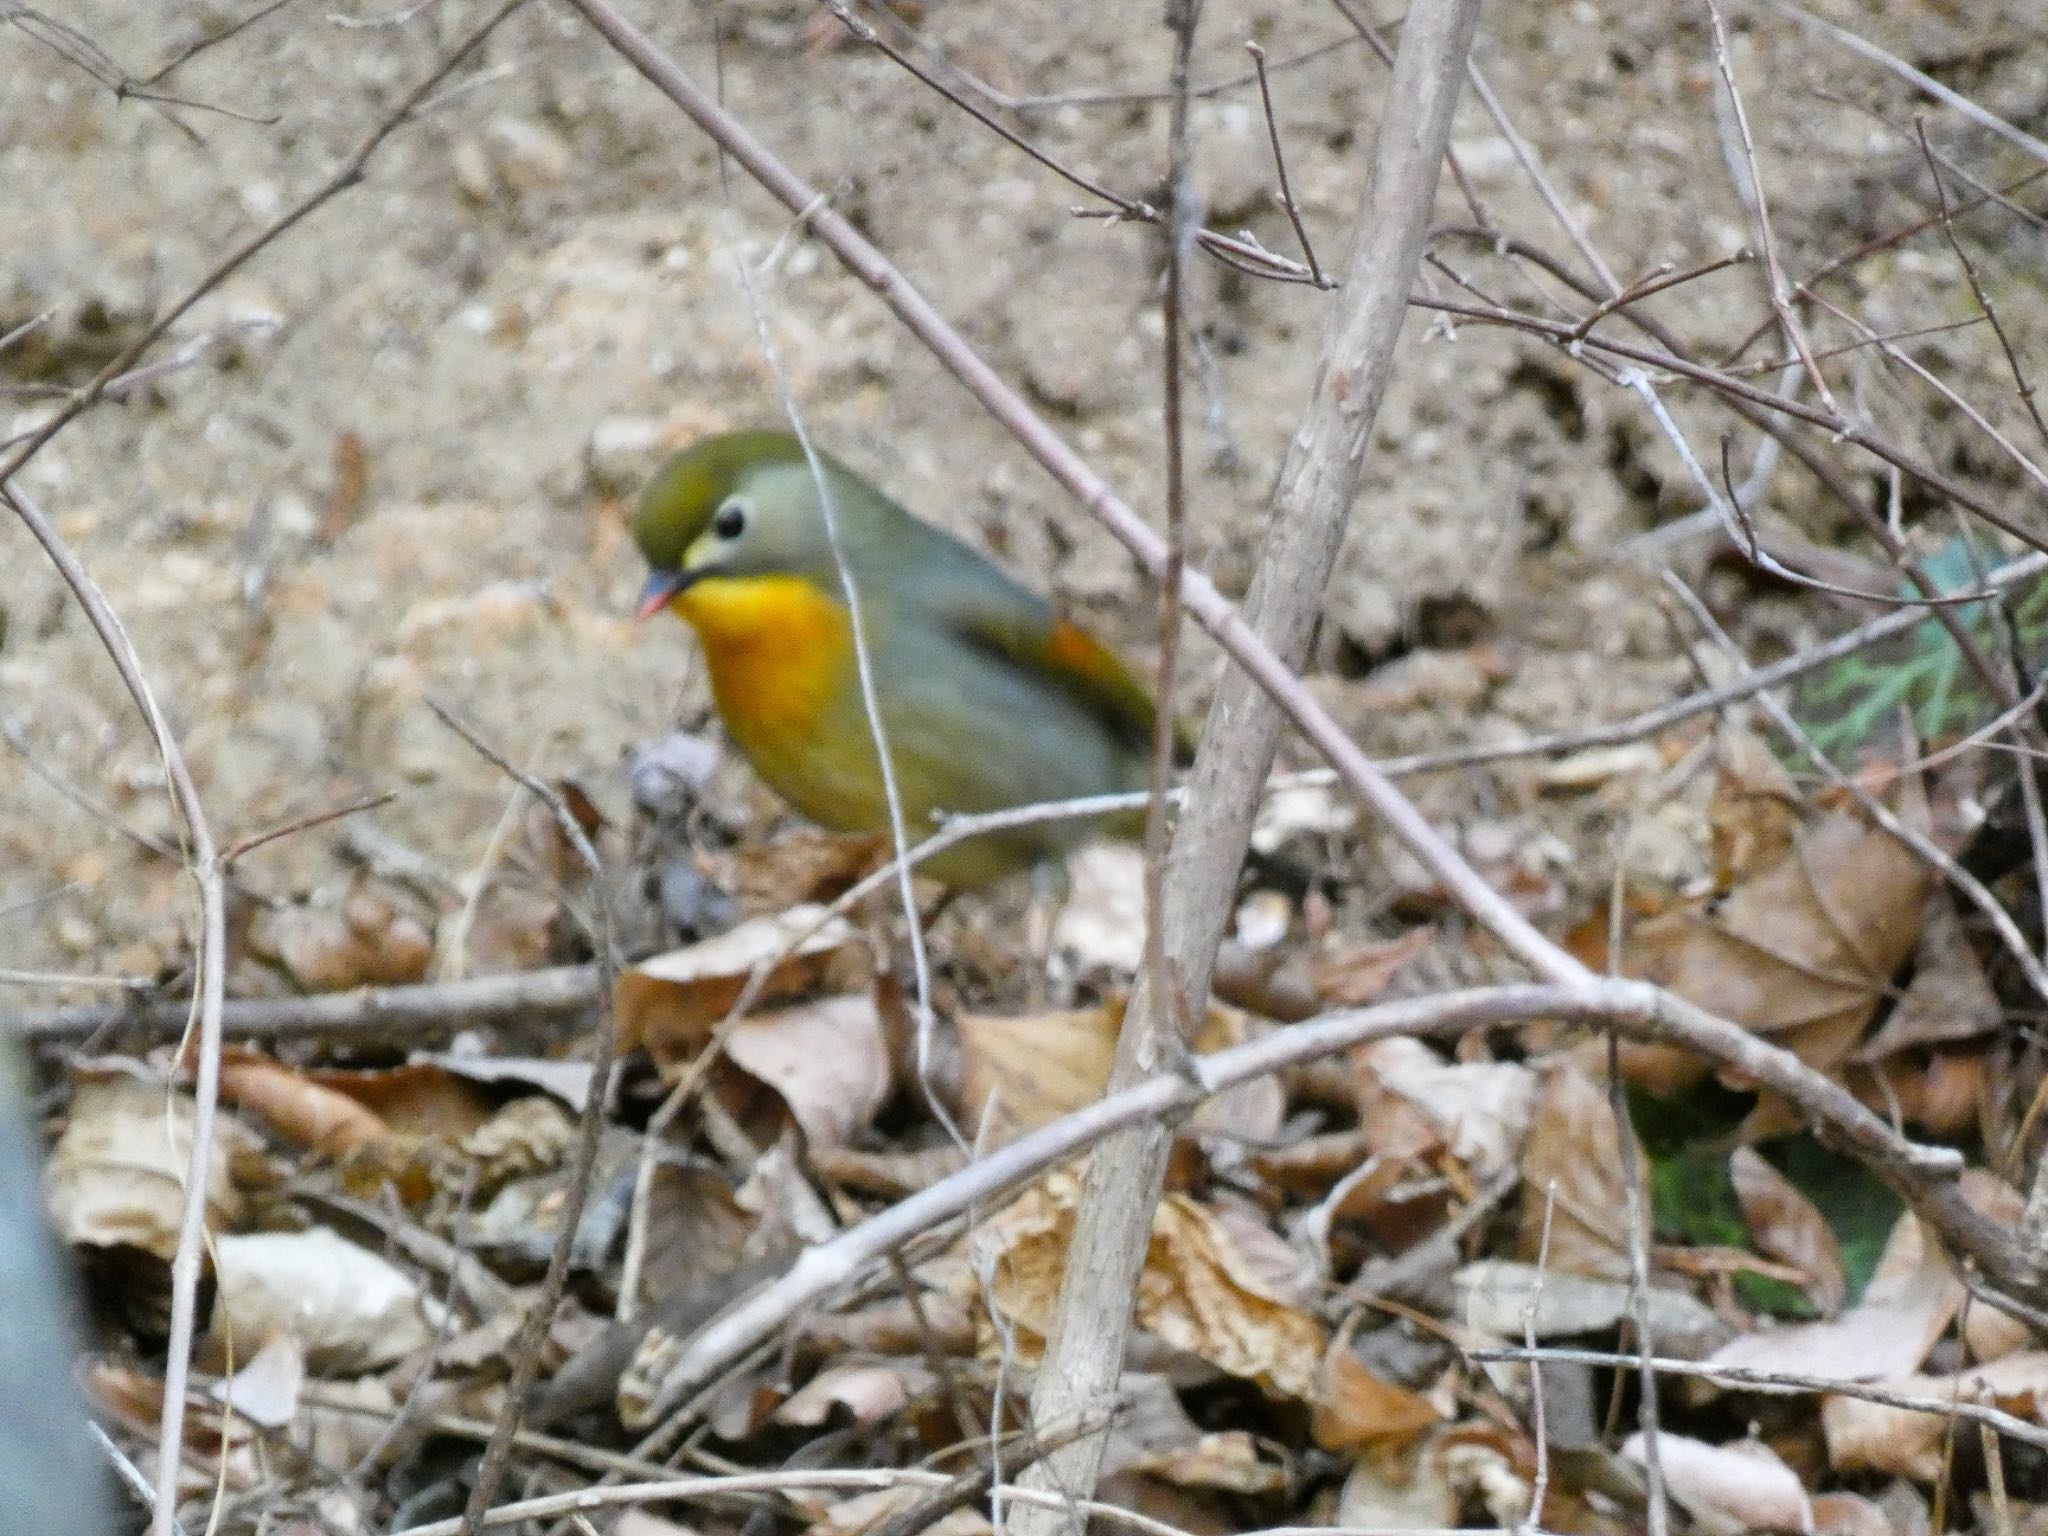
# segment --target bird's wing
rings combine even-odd
[[[1048,604],[975,557],[973,564],[944,573],[927,595],[928,608],[961,639],[1032,676],[1049,680],[1142,753],[1149,746],[1155,718],[1154,700],[1114,653],[1072,622],[1055,615]]]

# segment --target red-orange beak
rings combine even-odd
[[[638,612],[639,619],[645,621],[664,609],[689,583],[689,575],[683,572],[656,569],[651,571],[640,597]]]

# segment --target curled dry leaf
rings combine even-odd
[[[1509,1063],[1450,1063],[1419,1041],[1397,1037],[1360,1047],[1351,1057],[1358,1084],[1360,1124],[1374,1136],[1376,1151],[1421,1160],[1447,1155],[1465,1166],[1476,1180],[1487,1180],[1512,1165],[1521,1153],[1535,1110],[1539,1077],[1529,1068]]]
[[[1831,1466],[1840,1473],[1881,1473],[1932,1483],[1942,1474],[1953,1422],[1945,1415],[1898,1408],[1855,1397],[1832,1395],[1823,1399],[1821,1419]],[[1966,1400],[1990,1405],[2035,1422],[2048,1424],[2048,1352],[2031,1351],[2014,1354],[1947,1376],[1900,1376],[1881,1383],[1893,1392],[1939,1402]]]
[[[1259,1440],[1246,1430],[1230,1430],[1200,1434],[1190,1445],[1138,1454],[1118,1470],[1153,1477],[1177,1487],[1252,1496],[1283,1493],[1290,1480],[1287,1466],[1262,1454]]]
[[[1850,1056],[1897,969],[1913,951],[1930,876],[1924,864],[1889,835],[1847,814],[1831,814],[1806,830],[1786,853],[1734,888],[1716,905],[1696,904],[1651,918],[1632,929],[1622,946],[1621,967],[1626,975],[1658,983],[1711,1012],[1780,1039],[1810,1065],[1827,1071]],[[1705,1075],[1698,1058],[1670,1047],[1623,1047],[1631,1079],[1669,1096]]]
[[[1774,1167],[1752,1148],[1739,1146],[1730,1157],[1730,1178],[1758,1253],[1797,1267],[1806,1277],[1805,1292],[1823,1316],[1833,1316],[1840,1309],[1846,1293],[1846,1278],[1837,1240],[1816,1207]]]
[[[891,1092],[891,1063],[880,1014],[871,995],[862,993],[809,1002],[738,1022],[726,1039],[727,1059],[779,1096],[812,1146],[842,1146],[870,1124]]]
[[[69,1244],[88,1247],[133,1247],[167,1262],[177,1250],[192,1126],[192,1105],[186,1096],[127,1077],[82,1084],[74,1097],[65,1129],[51,1154],[44,1178],[45,1203],[57,1232]],[[230,1150],[235,1140],[234,1127],[223,1123],[212,1147],[207,1172],[208,1223],[213,1231],[235,1223],[243,1204],[230,1178]]]
[[[750,920],[716,937],[644,961],[621,976],[615,1000],[620,1050],[645,1049],[665,1068],[693,1056],[737,1000],[757,967],[767,972],[759,994],[762,1002],[788,999],[814,986],[838,957],[855,952],[860,940],[850,924],[818,905],[801,905],[771,916]]]
[[[1533,1262],[1542,1250],[1547,1210],[1549,1225],[1548,1266],[1552,1270],[1601,1278],[1625,1279],[1629,1276],[1628,1199],[1617,1127],[1607,1094],[1569,1060],[1558,1062],[1543,1074],[1522,1156],[1522,1182],[1518,1255]],[[1649,1211],[1649,1196],[1641,1191],[1640,1210]]]
[[[775,1410],[774,1421],[784,1425],[815,1428],[824,1425],[836,1414],[858,1426],[879,1422],[910,1402],[932,1391],[936,1380],[931,1371],[914,1360],[901,1359],[882,1362],[847,1362],[826,1367]]]
[[[510,1180],[532,1176],[562,1164],[575,1138],[576,1121],[559,1102],[542,1094],[515,1099],[461,1139],[460,1149],[475,1171],[478,1195],[487,1196]]]
[[[391,1129],[381,1117],[349,1095],[315,1081],[301,1071],[254,1051],[232,1048],[225,1052],[221,1068],[220,1090],[224,1100],[249,1113],[280,1139],[323,1156],[339,1156],[379,1143],[391,1135]]]
[[[1685,1436],[1664,1432],[1657,1437],[1657,1459],[1670,1494],[1699,1520],[1724,1515],[1753,1530],[1801,1532],[1814,1528],[1810,1502],[1797,1474],[1763,1443],[1751,1440],[1717,1446]],[[1647,1461],[1644,1435],[1637,1433],[1623,1443],[1621,1455],[1641,1465]]]
[[[300,1232],[225,1236],[214,1245],[218,1288],[213,1317],[213,1331],[229,1343],[239,1358],[251,1357],[275,1334],[290,1333],[303,1346],[307,1363],[315,1368],[362,1371],[385,1365],[429,1344],[435,1334],[428,1317],[431,1305],[412,1278],[376,1254],[323,1227]]]

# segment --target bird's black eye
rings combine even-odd
[[[726,503],[717,512],[713,526],[715,534],[721,539],[730,541],[739,537],[746,527],[747,519],[747,510],[744,504],[735,501]]]

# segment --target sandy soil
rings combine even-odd
[[[398,791],[376,824],[451,872],[477,864],[505,807],[506,785],[427,713],[442,699],[515,757],[623,805],[622,754],[707,710],[683,629],[630,622],[639,566],[623,526],[625,498],[662,451],[710,428],[775,421],[781,409],[734,267],[770,255],[762,303],[790,390],[821,440],[926,514],[960,529],[1141,658],[1152,628],[1132,565],[763,194],[722,184],[709,146],[565,10],[536,3],[501,31],[474,70],[382,148],[367,177],[221,287],[174,334],[245,326],[196,363],[73,426],[24,475],[125,618],[182,736],[224,843],[371,791]],[[1625,540],[1698,505],[1679,463],[1631,399],[1525,338],[1413,320],[1320,640],[1318,686],[1376,750],[1405,750],[1619,715],[1685,688],[1693,674],[1652,599],[1655,571],[1613,559]],[[835,30],[804,0],[639,8],[663,39],[767,139],[835,198],[1141,508],[1159,499],[1158,246],[1152,231],[1069,216],[1081,196]],[[82,380],[222,253],[315,185],[484,11],[444,0],[397,26],[342,25],[384,7],[293,4],[181,68],[175,90],[266,121],[125,102],[21,31],[0,29],[0,208],[7,209],[0,333],[48,309],[54,318],[0,360],[8,384]],[[1704,6],[1493,5],[1478,56],[1573,211],[1622,278],[1719,256],[1750,238],[1724,159]],[[1928,190],[1903,87],[1759,6],[1740,9],[1734,46],[1788,268],[1796,273],[1924,211]],[[187,896],[174,871],[0,751],[0,952],[10,964],[146,974],[178,957]],[[933,43],[1010,94],[1068,97],[1019,119],[1057,156],[1140,195],[1164,165],[1165,112],[1153,101],[1082,96],[1157,89],[1168,51],[1154,8],[939,3],[922,23]],[[1265,494],[1308,386],[1327,296],[1202,269],[1192,315],[1214,368],[1199,378],[1198,557],[1232,589],[1249,576]],[[154,753],[80,616],[20,527],[0,522],[0,707],[38,764],[145,835],[176,840]],[[1827,11],[2039,134],[2048,102],[2031,0],[1968,7],[1860,2]],[[1384,74],[1355,44],[1277,71],[1275,95],[1297,193],[1325,263],[1341,261]],[[1647,806],[1638,787],[1548,801],[1521,770],[1426,783],[1424,803],[1456,825],[1510,824],[1512,846],[1578,891],[1601,888],[1611,827]],[[1239,86],[1202,101],[1196,150],[1213,219],[1288,252],[1255,96]],[[1862,357],[1834,365],[1838,389],[1932,459],[2020,501],[2014,477],[1948,413]],[[1833,293],[1888,330],[1969,318],[1974,306],[1935,236],[1874,262]],[[1349,33],[1334,10],[1217,2],[1205,14],[1200,77],[1236,77],[1250,36],[1280,62]],[[90,0],[62,14],[130,72],[144,75],[242,7],[154,8]],[[2048,336],[2039,227],[1980,214],[1973,244],[2023,356]],[[1568,250],[1499,138],[1468,99],[1456,141],[1463,169],[1498,225]],[[1653,307],[1685,335],[1726,345],[1764,313],[1752,268],[1670,293]],[[244,877],[261,892],[333,902],[353,873],[329,830],[266,848]],[[2017,418],[1982,328],[1914,345],[2002,423]],[[1826,543],[1844,520],[1799,470],[1774,481],[1774,515]],[[1979,176],[2010,179],[2029,162],[1943,113],[1929,131]],[[1480,247],[1446,238],[1443,260],[1512,303],[1556,303]],[[1833,620],[1812,600],[1755,597],[1750,633],[1782,646]],[[1696,808],[1683,812],[1660,877],[1697,873]],[[1680,420],[1711,455],[1728,418],[1679,396]],[[19,397],[0,416],[19,429],[47,407]],[[1447,182],[1441,221],[1472,222]]]

